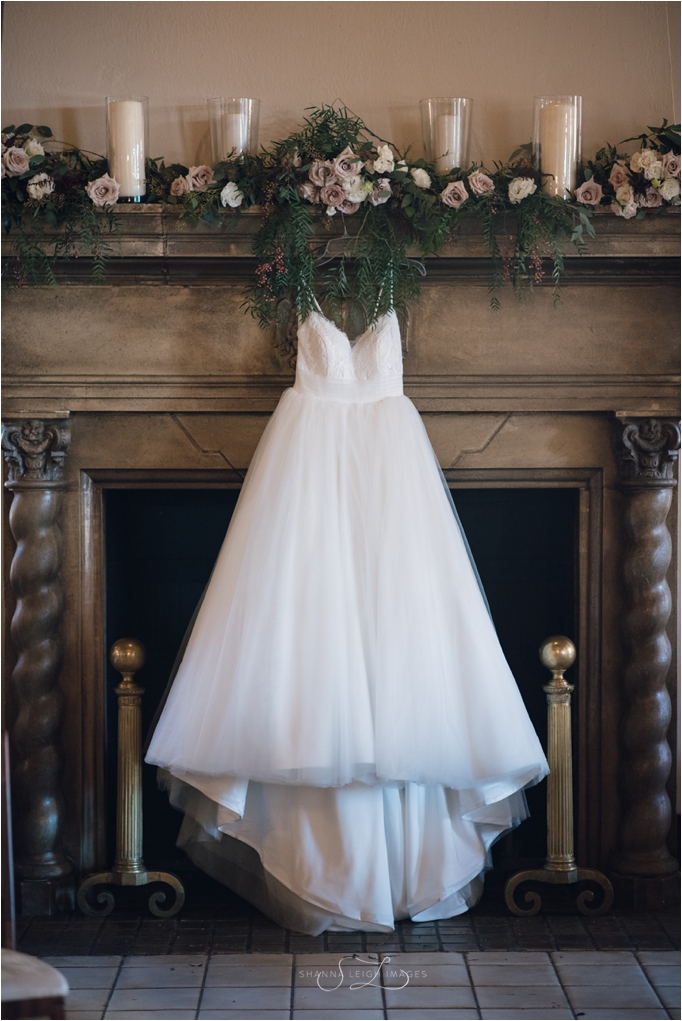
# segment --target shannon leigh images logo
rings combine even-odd
[[[324,969],[317,967],[307,968],[303,967],[297,968],[297,978],[302,979],[315,979],[319,988],[327,992],[333,992],[343,986],[352,990],[364,989],[370,986],[395,990],[405,988],[413,977],[426,977],[426,971],[412,969],[408,971],[390,964],[391,958],[387,956],[380,960],[365,960],[357,954],[340,957],[338,967]],[[387,979],[391,980],[390,986],[383,983]]]

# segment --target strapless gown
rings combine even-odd
[[[248,899],[277,922],[306,933],[343,928],[388,931],[400,917],[427,920],[460,914],[477,901],[491,843],[527,815],[523,788],[547,775],[547,762],[502,651],[442,475],[418,412],[402,391],[402,346],[397,317],[390,313],[351,344],[344,333],[318,312],[300,325],[296,380],[282,397],[258,445],[179,668],[149,746],[147,761],[157,765],[173,804],[186,813],[178,843],[200,867]]]

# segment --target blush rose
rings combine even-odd
[[[461,181],[456,181],[448,184],[440,196],[442,202],[448,206],[457,209],[470,197],[463,182]]]

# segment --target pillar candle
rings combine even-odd
[[[440,174],[446,174],[455,166],[460,164],[461,127],[459,114],[455,113],[447,113],[437,115],[434,134],[434,151],[436,158],[436,166]]]
[[[542,174],[553,176],[543,179],[543,190],[551,194],[564,198],[567,191],[574,191],[576,184],[578,145],[578,109],[570,101],[544,104],[540,111],[539,139],[540,145],[540,162]]]
[[[141,101],[130,99],[109,101],[109,162],[110,174],[120,184],[120,197],[142,197],[146,192],[145,172],[145,129],[144,106]]]
[[[239,154],[244,151],[247,145],[248,117],[238,112],[228,112],[223,115],[223,156],[228,155],[233,148]]]

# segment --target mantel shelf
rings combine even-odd
[[[234,226],[214,227],[202,224],[195,226],[183,221],[177,206],[149,204],[137,206],[121,206],[116,210],[121,226],[120,235],[114,240],[112,259],[122,261],[118,268],[112,267],[117,276],[125,272],[123,264],[129,260],[161,260],[167,264],[172,260],[201,260],[214,261],[237,260],[233,270],[239,272],[239,260],[252,261],[251,239],[261,223],[259,211],[247,210]],[[680,213],[678,208],[667,208],[642,220],[624,220],[607,211],[598,211],[594,218],[596,237],[586,239],[586,255],[581,258],[569,244],[565,255],[575,263],[585,259],[644,260],[677,259],[680,251]],[[460,239],[444,247],[438,255],[429,257],[430,264],[445,263],[456,276],[464,267],[457,268],[456,263],[490,259],[483,238],[480,220],[472,216],[462,222]],[[83,279],[89,270],[87,256],[79,267],[80,260],[65,260],[60,269],[60,277]],[[339,239],[344,231],[335,221],[326,229],[321,224],[317,231],[320,239]],[[11,237],[3,239],[3,255],[11,253]],[[347,228],[352,231],[352,220],[346,220]],[[500,237],[506,233],[500,220]]]

